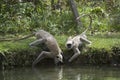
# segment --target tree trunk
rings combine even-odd
[[[75,4],[74,0],[69,0],[70,7],[73,13],[75,22],[78,24],[76,25],[82,27],[82,23],[81,23],[80,19],[76,19],[80,16],[79,15],[76,4]]]

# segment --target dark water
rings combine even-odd
[[[103,67],[105,68],[101,67],[103,68],[97,67],[77,67],[79,66],[75,67],[67,67],[63,66],[61,67],[43,67],[35,68],[34,70],[30,68],[19,68],[8,70],[0,71],[0,80],[120,80],[120,68],[115,68]]]

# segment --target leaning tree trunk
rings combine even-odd
[[[79,16],[79,15],[76,4],[75,4],[74,0],[68,0],[70,5],[70,7],[74,16],[74,21],[75,21],[77,25],[76,28],[76,32],[79,33],[80,26],[81,28],[82,26],[82,21],[81,23],[80,19],[81,18],[77,19]]]

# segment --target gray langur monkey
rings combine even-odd
[[[91,29],[92,19],[90,15],[82,15],[85,16],[89,16],[90,20],[90,23],[88,28],[82,33],[81,34],[74,37],[71,37],[71,36],[67,39],[66,46],[67,49],[72,49],[74,53],[74,54],[69,60],[69,62],[71,62],[79,56],[81,52],[80,53],[79,47],[83,45],[84,43],[87,44],[85,43],[90,44],[91,44],[91,41],[88,40],[86,34],[86,32],[90,27]],[[80,17],[79,16],[79,18],[80,18]]]
[[[53,58],[55,62],[55,64],[59,63],[59,62],[63,63],[63,59],[62,52],[55,38],[49,33],[43,30],[40,30],[36,32],[35,35],[37,39],[38,40],[36,40],[29,44],[31,46],[36,46],[36,45],[44,43],[46,45],[50,52],[46,51],[42,51],[39,55],[35,60],[32,65],[32,66],[36,66],[34,65],[36,64],[41,60],[45,58]]]
[[[59,63],[59,62],[63,63],[63,60],[62,51],[59,46],[55,38],[49,33],[43,30],[38,30],[38,31],[28,35],[22,38],[8,39],[0,39],[0,41],[17,41],[26,39],[35,35],[35,37],[38,39],[29,44],[31,46],[36,46],[40,44],[42,44],[40,45],[44,47],[45,48],[42,48],[46,50],[42,51],[33,63],[33,65],[31,66],[33,66],[39,62],[41,60],[45,58],[54,58],[55,64]],[[49,49],[50,52],[48,52]]]

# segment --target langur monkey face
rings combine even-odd
[[[55,59],[55,64],[62,63],[63,63],[63,58],[62,54],[60,54],[56,56]]]
[[[66,48],[71,49],[73,48],[73,45],[74,43],[71,36],[70,36],[67,41],[66,44]]]

